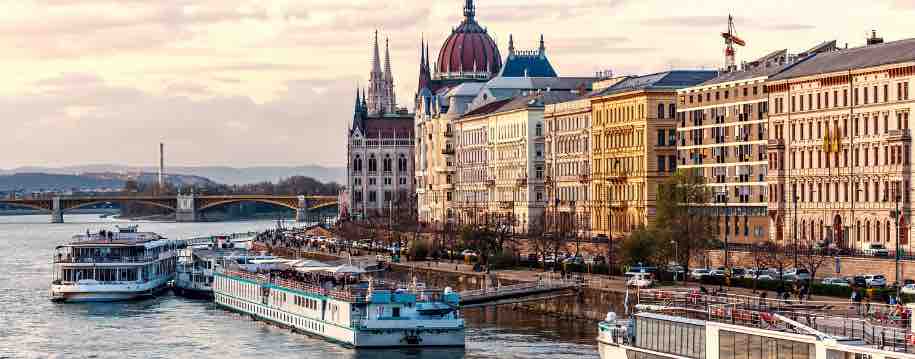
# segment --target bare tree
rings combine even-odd
[[[828,248],[819,249],[813,246],[805,244],[805,245],[799,248],[798,256],[798,266],[807,269],[810,273],[811,279],[816,278],[816,273],[831,257]]]

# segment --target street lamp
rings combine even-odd
[[[901,238],[899,230],[899,220],[900,216],[899,209],[900,195],[898,189],[898,184],[895,192],[895,209],[894,213],[896,228],[895,261],[895,270],[896,292],[896,300],[898,301],[900,294],[901,288],[900,283],[900,242],[899,244]]]
[[[675,254],[674,256],[676,262],[679,267],[681,265],[678,263],[679,259],[678,252],[678,242],[674,240],[669,241],[674,245],[675,250]],[[677,279],[677,273],[675,269],[674,274],[674,280],[676,283]]]

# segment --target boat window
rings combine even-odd
[[[636,317],[636,347],[647,349],[659,352],[680,355],[692,358],[705,358],[705,328],[698,325],[643,317]]]
[[[719,358],[724,359],[783,359],[787,358],[796,359],[805,359],[814,358],[816,354],[811,354],[815,347],[808,343],[777,339],[753,335],[726,331],[722,330],[719,334]]]

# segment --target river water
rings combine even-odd
[[[100,229],[113,229],[114,224],[124,224],[128,222],[100,218],[95,215],[67,215],[64,224],[48,224],[48,215],[0,217],[0,358],[278,358],[572,358],[579,359],[596,358],[596,325],[592,322],[560,320],[555,318],[494,308],[466,310],[466,348],[424,349],[354,350],[301,334],[296,334],[219,309],[209,302],[188,300],[168,294],[158,298],[135,302],[78,304],[57,304],[49,301],[50,261],[56,245],[66,243],[72,235]],[[265,229],[274,226],[273,220],[218,223],[140,223],[140,230],[157,232],[171,238],[178,238]]]

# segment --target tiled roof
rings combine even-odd
[[[545,105],[569,101],[575,99],[582,97],[575,93],[567,91],[551,91],[549,92],[542,92],[495,101],[479,107],[463,115],[463,118],[488,114],[505,112],[530,107],[542,107]]]
[[[633,91],[656,89],[677,89],[697,85],[717,76],[717,71],[705,70],[675,70],[648,75],[631,77],[621,81],[620,82],[601,91],[595,92],[590,95],[591,97],[602,96]]]
[[[915,39],[906,39],[897,41],[842,50],[831,52],[821,53],[793,67],[770,78],[770,80],[782,80],[818,74],[837,72],[904,62],[915,61]]]
[[[506,60],[506,62],[498,76],[503,77],[557,77],[557,74],[545,55],[526,55],[510,54]]]

